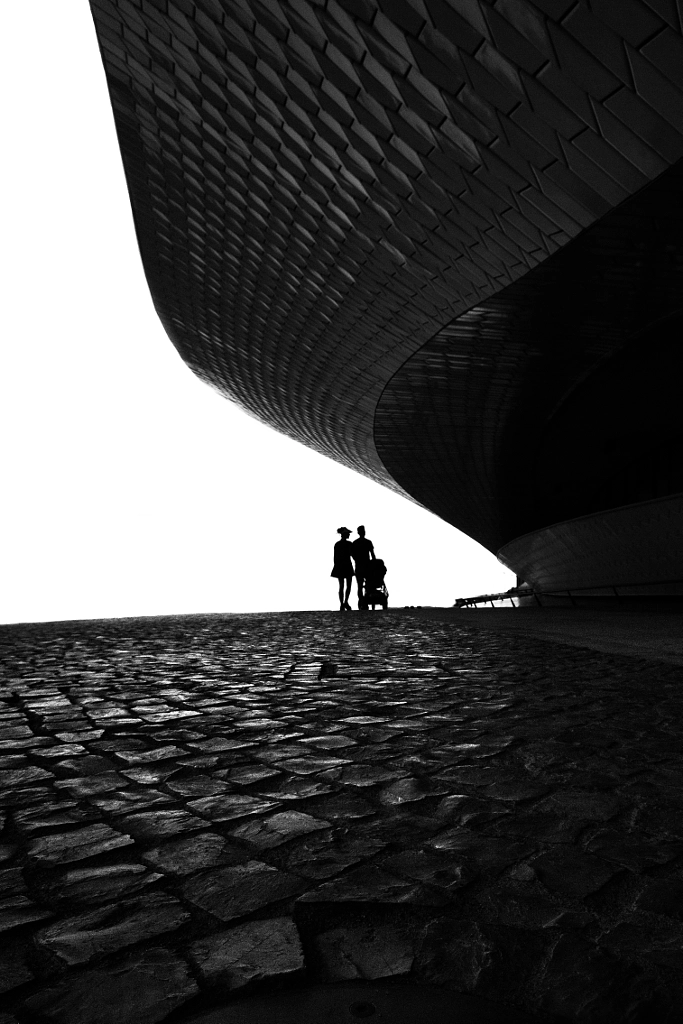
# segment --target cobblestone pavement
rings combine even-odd
[[[0,1021],[94,1024],[200,1020],[215,1007],[266,988],[361,978],[437,985],[523,1009],[531,1019],[600,1022],[680,1021],[683,1008],[683,766],[681,762],[682,673],[680,666],[582,649],[409,613],[181,617],[2,627],[4,674],[0,699]]]

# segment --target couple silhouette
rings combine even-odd
[[[370,562],[375,559],[374,545],[365,535],[365,527],[361,525],[357,528],[358,538],[352,542],[348,539],[352,532],[343,526],[337,530],[341,538],[334,546],[334,564],[331,576],[337,578],[339,582],[339,591],[340,611],[352,611],[348,602],[354,575],[357,581],[359,607],[361,606]]]

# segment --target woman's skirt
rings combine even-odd
[[[348,563],[339,564],[335,564],[330,575],[338,579],[350,579],[354,574],[353,565],[349,559]]]

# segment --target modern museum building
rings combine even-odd
[[[274,428],[415,501],[483,544],[540,594],[683,596],[683,2],[672,0],[91,0],[146,275],[158,315],[181,356],[202,379]]]

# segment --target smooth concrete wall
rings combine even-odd
[[[567,590],[599,594],[614,593],[615,587],[622,596],[683,594],[683,493],[668,497],[614,509],[563,522],[526,534],[504,545],[497,553],[499,559],[537,590],[549,592]]]

